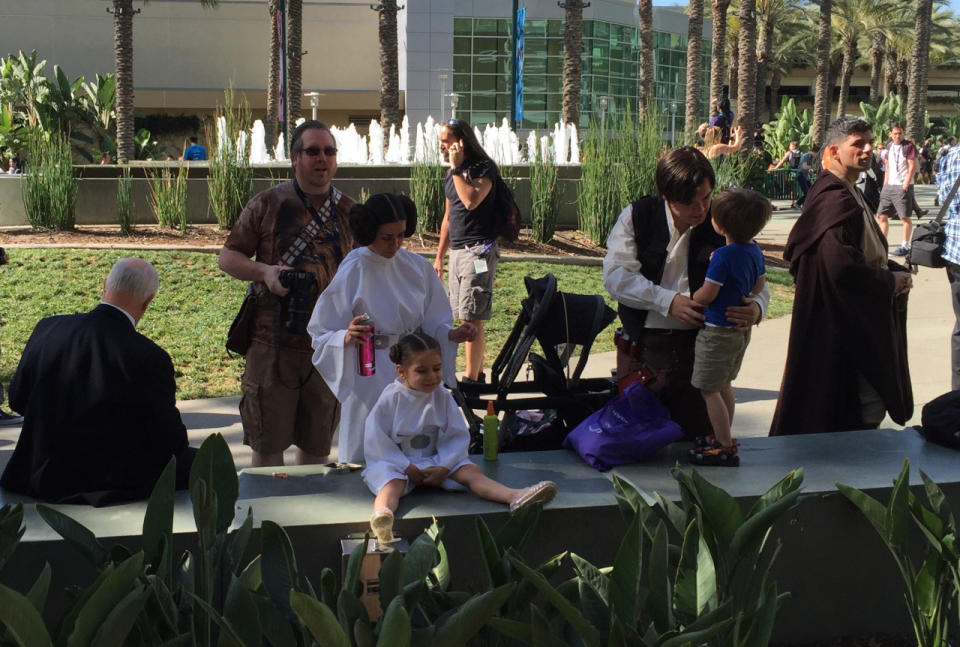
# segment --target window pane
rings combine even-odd
[[[542,57],[525,57],[524,64],[524,74],[545,74],[547,71],[546,59]]]
[[[472,21],[470,18],[454,18],[454,35],[471,35]]]
[[[469,73],[471,70],[471,57],[467,56],[454,56],[454,71],[457,73]]]
[[[475,126],[480,126],[482,131],[482,125],[489,123],[496,123],[496,114],[492,111],[473,111],[471,119],[471,124]]]
[[[493,110],[496,105],[496,96],[493,92],[486,93],[488,92],[481,93],[475,91],[472,96],[472,107],[476,110]]]
[[[562,75],[563,69],[563,61],[562,57],[549,57],[547,60],[547,74],[558,74]]]
[[[470,75],[466,74],[454,74],[453,81],[453,90],[457,92],[469,92],[471,85]]]
[[[473,90],[474,94],[488,93],[492,94],[495,90],[496,82],[496,77],[492,75],[475,75],[473,78]]]
[[[564,35],[565,26],[563,20],[547,20],[547,34],[551,36],[560,37]]]
[[[546,76],[546,91],[554,93],[556,92],[560,92],[562,87],[562,77],[555,75]],[[582,80],[585,84],[590,82],[589,77],[583,77]]]
[[[471,39],[464,37],[454,37],[453,42],[453,53],[467,55],[471,54]]]
[[[473,19],[474,35],[493,36],[497,36],[497,23],[496,19],[478,18]]]
[[[546,35],[546,20],[527,20],[525,23],[525,30],[526,36],[543,37]]]
[[[546,40],[542,38],[528,38],[525,43],[525,57],[545,56],[547,51]]]
[[[525,75],[523,81],[524,91],[527,92],[545,93],[547,90],[547,77],[542,75],[531,75],[529,76]]]
[[[475,38],[473,41],[473,53],[476,55],[487,55],[492,56],[498,54],[498,40],[491,38]]]
[[[491,56],[473,57],[473,73],[492,74],[497,72],[496,58]]]
[[[559,39],[548,39],[546,42],[547,55],[558,55],[562,56],[563,52],[563,41]]]

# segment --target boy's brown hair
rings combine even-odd
[[[738,188],[724,190],[712,200],[711,214],[718,224],[735,242],[748,243],[759,233],[770,219],[772,212],[772,205],[766,197],[753,190]]]

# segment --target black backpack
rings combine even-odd
[[[731,123],[727,113],[721,113],[717,117],[714,126],[721,128],[721,143],[728,144],[730,140]]]
[[[960,391],[950,391],[929,402],[922,409],[921,426],[916,428],[922,436],[929,441],[950,448],[960,450]]]
[[[496,231],[499,238],[507,242],[513,242],[518,239],[520,230],[522,215],[516,203],[512,192],[501,176],[497,174],[494,184],[496,208]]]

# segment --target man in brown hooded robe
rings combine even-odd
[[[797,282],[786,365],[770,436],[877,428],[887,412],[900,425],[912,415],[913,403],[906,348],[906,301],[912,282],[909,271],[887,258],[888,246],[860,192],[853,186],[860,172],[869,168],[873,129],[867,121],[847,117],[836,120],[828,129],[824,151],[824,167],[807,197],[805,208],[790,233],[784,255]]]

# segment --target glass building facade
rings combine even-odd
[[[498,123],[511,114],[513,59],[512,25],[510,19],[465,17],[454,19],[454,54],[453,91],[460,95],[457,115],[473,123]],[[582,101],[580,128],[587,127],[592,119],[600,120],[600,96],[609,97],[608,114],[636,109],[639,42],[639,32],[635,27],[596,20],[583,20]],[[524,64],[523,68],[524,114],[521,128],[549,128],[559,120],[562,101],[563,33],[565,21],[528,19],[525,23]],[[686,79],[687,40],[685,35],[654,31],[654,93],[661,115],[674,115],[674,125],[678,133],[683,129]],[[703,119],[708,115],[710,50],[710,41],[704,40],[701,51],[701,111]]]

